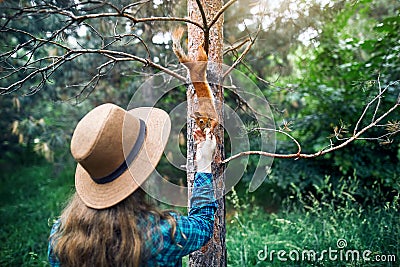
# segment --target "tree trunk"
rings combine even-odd
[[[203,248],[189,255],[189,265],[193,267],[196,266],[226,266],[225,223],[225,203],[224,192],[225,188],[223,172],[223,165],[219,164],[213,164],[214,186],[218,203],[218,208],[215,216],[214,231],[213,238]],[[220,125],[223,125],[223,87],[218,85],[221,84],[222,70],[223,42],[223,19],[222,15],[209,31],[208,69],[207,76],[213,91],[216,101],[216,107],[219,118]],[[193,132],[194,122],[190,117],[193,112],[193,102],[195,98],[193,87],[189,87],[187,94],[188,106],[188,148],[187,152],[188,164],[188,185],[189,189],[192,187],[194,176],[194,142],[192,134]],[[204,40],[204,32],[194,25],[188,24],[188,44],[189,56],[192,60],[196,58],[198,46],[202,44]],[[223,5],[223,0],[200,0],[209,24],[214,16]],[[224,153],[223,136],[224,131],[222,126],[217,126],[214,132],[217,140],[217,149],[214,162],[220,162],[223,158]],[[199,8],[195,0],[188,0],[188,12],[189,18],[202,24],[203,22]],[[190,199],[191,190],[189,190],[189,199]]]

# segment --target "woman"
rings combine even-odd
[[[188,216],[181,216],[174,212],[162,212],[146,201],[146,194],[140,187],[154,170],[164,150],[170,129],[170,120],[168,114],[157,108],[138,108],[127,111],[113,104],[104,104],[92,110],[78,123],[71,141],[71,152],[77,163],[75,182],[76,192],[51,230],[48,255],[51,266],[180,266],[182,257],[202,247],[212,236],[215,211],[217,207],[212,185],[211,162],[216,143],[209,130],[205,136],[200,130],[194,132],[197,143],[197,172],[195,176],[193,192]]]

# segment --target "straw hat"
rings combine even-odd
[[[74,130],[71,142],[71,152],[74,158],[78,162],[75,175],[75,185],[77,193],[85,204],[91,208],[100,209],[110,207],[118,203],[134,192],[146,179],[153,171],[160,159],[167,142],[171,126],[170,118],[166,112],[157,108],[147,107],[138,108],[127,111],[113,104],[108,103],[98,106],[83,117]]]

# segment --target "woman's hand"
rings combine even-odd
[[[211,173],[211,164],[213,160],[213,157],[216,146],[216,141],[215,137],[211,132],[210,128],[205,128],[204,132],[200,129],[196,129],[194,132],[194,138],[197,144],[196,160],[197,166],[197,172]]]

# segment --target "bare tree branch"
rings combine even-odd
[[[231,52],[237,52],[238,48],[239,49],[248,42],[252,40],[248,37],[243,40],[239,42],[238,43],[233,45],[233,44],[226,48],[225,52],[224,50],[224,55],[225,55]]]
[[[255,35],[253,38],[250,36],[249,35],[250,42],[247,46],[245,50],[243,52],[223,75],[223,77],[225,77],[239,64],[240,64],[245,57],[251,49],[256,40],[261,29],[261,28],[260,24]]]
[[[378,106],[379,108],[380,100],[382,96],[392,83],[387,86],[384,90],[381,90],[381,86],[380,84],[379,77],[378,75],[378,80],[379,94],[367,104],[358,120],[356,125],[354,129],[353,136],[356,135],[358,128],[366,114],[372,104],[377,100],[378,100],[377,108],[375,110],[374,115],[372,121],[374,121],[376,114]],[[396,83],[398,82],[393,82]]]
[[[233,155],[226,159],[221,162],[221,164],[225,164],[232,160],[236,159],[243,156],[252,155],[257,155],[269,157],[284,158],[292,158],[296,159],[303,158],[315,158],[340,149],[344,147],[357,140],[374,140],[383,141],[381,140],[387,137],[390,137],[400,132],[400,129],[394,128],[396,129],[386,134],[382,135],[378,137],[362,137],[362,135],[372,128],[377,127],[381,127],[384,125],[378,125],[381,121],[388,117],[389,114],[393,113],[400,105],[400,101],[398,101],[389,109],[383,114],[377,118],[375,118],[366,126],[359,130],[358,129],[360,123],[364,117],[367,111],[376,100],[380,99],[389,86],[399,82],[398,81],[390,83],[385,89],[381,90],[377,96],[369,102],[367,104],[356,125],[352,136],[346,139],[341,139],[345,142],[335,145],[331,141],[331,145],[317,152],[313,153],[300,153],[302,149],[300,143],[293,137],[287,133],[283,131],[279,130],[259,128],[253,129],[256,130],[274,131],[285,135],[291,139],[295,143],[298,148],[298,152],[291,154],[285,154],[273,153],[265,151],[246,151]]]
[[[203,27],[205,30],[207,27],[207,19],[204,9],[203,5],[202,5],[200,0],[196,0],[196,2],[198,6],[202,19]]]
[[[122,8],[121,11],[123,13],[128,9],[138,5],[141,5],[151,2],[151,0],[143,0],[145,1],[140,1],[133,3],[130,4]]]
[[[208,54],[209,48],[209,29],[207,25],[207,19],[203,5],[202,5],[200,0],[196,0],[196,3],[199,9],[201,15],[203,26],[202,28],[204,33],[204,44],[203,44],[205,52]]]
[[[296,155],[300,155],[302,150],[301,146],[297,140],[289,134],[287,132],[280,130],[275,129],[261,128],[255,128],[250,131],[271,131],[279,133],[285,135],[291,139],[296,145],[298,149]]]
[[[137,61],[144,64],[146,66],[150,66],[156,69],[158,69],[184,82],[186,81],[186,78],[176,73],[165,67],[154,62],[149,59],[145,59],[125,52],[102,49],[76,49],[74,50],[64,46],[59,45],[67,50],[65,54],[61,56],[46,57],[30,62],[28,61],[25,65],[19,68],[15,69],[10,73],[4,76],[0,77],[0,80],[5,79],[18,72],[30,68],[34,63],[46,61],[50,59],[53,62],[42,68],[34,68],[33,71],[21,79],[5,87],[0,87],[0,94],[7,94],[19,89],[28,81],[38,74],[43,75],[43,81],[38,84],[43,87],[45,81],[63,64],[85,54],[99,54],[111,58],[114,62],[131,61]],[[45,72],[50,71],[49,74]]]
[[[14,11],[0,27],[0,31],[4,34],[17,34],[25,36],[27,40],[4,52],[0,56],[2,72],[0,80],[4,81],[14,77],[14,82],[7,81],[0,89],[0,94],[7,94],[20,89],[27,83],[37,79],[37,83],[31,88],[29,93],[36,92],[48,82],[50,77],[64,64],[86,54],[97,54],[112,59],[113,64],[124,61],[136,61],[164,72],[184,82],[186,78],[163,66],[152,61],[149,47],[141,37],[133,33],[118,33],[118,19],[114,24],[111,36],[107,37],[92,26],[89,20],[110,17],[125,17],[134,23],[162,21],[178,21],[191,23],[201,28],[203,26],[186,18],[170,17],[159,17],[137,18],[132,15],[132,8],[150,2],[146,1],[135,2],[120,9],[112,3],[105,1],[87,1],[72,4],[65,8],[61,8],[48,3],[40,5],[21,7],[9,7],[8,9]],[[63,26],[53,32],[47,37],[40,37],[22,29],[10,27],[10,21],[23,19],[35,15],[45,18],[54,15],[59,15],[64,21]],[[63,36],[69,31],[74,30],[81,26],[85,26],[102,41],[98,49],[87,49],[76,39],[77,48],[73,47]],[[138,40],[148,54],[146,58],[122,51],[114,50],[110,47],[120,41],[124,41],[123,46],[130,44],[134,40]],[[44,46],[59,48],[60,55],[37,55],[38,50],[44,51]],[[116,12],[87,13],[91,11],[98,11],[100,7],[108,7]],[[101,77],[97,74],[88,82],[92,84],[94,79]],[[78,8],[81,14],[71,11]],[[15,59],[19,61],[20,65],[14,65]],[[106,42],[106,38],[111,38],[110,42]],[[100,70],[105,66],[99,66]]]
[[[379,97],[378,100],[378,102],[376,106],[375,111],[372,118],[372,122],[374,120],[379,109],[379,108],[381,101],[381,97]],[[379,96],[380,95],[382,94],[382,90],[380,80],[380,74],[379,72],[377,80],[379,92]]]
[[[16,78],[7,85],[0,87],[0,95],[10,93],[20,89],[25,85],[33,82],[28,94],[32,94],[40,90],[46,83],[50,83],[55,73],[64,64],[85,55],[99,55],[106,59],[97,66],[96,71],[87,82],[79,84],[82,89],[76,99],[86,92],[90,93],[96,86],[101,78],[111,71],[118,62],[139,62],[145,67],[150,67],[164,72],[186,83],[186,78],[163,66],[152,61],[150,50],[147,44],[139,35],[132,33],[119,33],[117,28],[121,25],[117,19],[114,23],[109,37],[105,35],[91,24],[91,20],[105,18],[125,18],[134,25],[138,23],[169,21],[188,23],[200,28],[204,32],[205,40],[204,46],[208,46],[208,37],[211,27],[217,22],[220,17],[236,0],[230,0],[216,13],[208,24],[204,8],[199,0],[195,0],[201,13],[202,23],[179,17],[138,17],[134,9],[152,2],[148,0],[140,1],[121,7],[106,1],[92,1],[74,2],[65,8],[58,7],[52,4],[47,3],[40,5],[8,8],[15,12],[5,19],[0,27],[0,32],[4,34],[17,34],[26,37],[24,41],[0,55],[0,61],[2,70],[0,81]],[[241,156],[253,154],[281,158],[311,158],[320,156],[339,149],[356,140],[377,140],[383,142],[390,142],[391,137],[400,132],[395,123],[379,124],[400,105],[399,101],[382,115],[378,116],[382,98],[392,83],[382,90],[379,75],[377,81],[379,92],[365,107],[354,127],[352,136],[344,138],[340,136],[346,132],[344,127],[339,128],[334,135],[340,143],[336,145],[332,141],[329,146],[315,153],[301,153],[302,149],[300,143],[292,136],[281,130],[273,130],[290,138],[296,145],[298,149],[297,153],[282,154],[259,151],[246,151],[230,157],[221,163],[226,163]],[[63,23],[61,27],[44,37],[37,36],[27,31],[13,27],[10,22],[39,14],[43,18],[54,15],[61,17]],[[83,44],[71,45],[64,37],[67,31],[73,31],[84,26],[101,40],[100,48],[88,48]],[[272,84],[254,73],[244,62],[246,56],[253,46],[261,29],[260,25],[257,32],[232,48],[228,52],[233,51],[248,43],[244,50],[229,69],[224,74],[225,78],[238,64],[242,64],[247,68],[261,81],[268,85]],[[114,45],[123,41],[123,48],[135,40],[145,49],[146,58],[124,51],[113,50]],[[364,137],[363,134],[374,127],[393,127],[388,133],[382,134],[378,137]],[[47,46],[58,48],[58,54],[37,55],[38,51]],[[374,105],[371,122],[362,128],[365,117]],[[239,102],[246,103],[232,86],[231,90],[237,95]],[[273,131],[271,129],[259,128],[253,130],[264,131]],[[20,64],[12,64],[12,60],[19,60]],[[255,114],[261,114],[255,110],[247,106]],[[107,11],[99,12],[95,12],[106,7]]]
[[[118,17],[124,17],[132,21],[134,24],[148,22],[163,22],[168,21],[179,22],[183,22],[192,24],[200,28],[204,27],[200,24],[187,18],[177,17],[152,17],[138,18],[133,14],[126,11],[129,8],[134,6],[149,1],[134,3],[120,9],[113,5],[109,2],[95,1],[89,1],[85,2],[82,2],[78,4],[74,4],[66,8],[61,8],[50,4],[42,5],[37,5],[28,7],[18,8],[9,8],[14,9],[18,12],[8,19],[8,21],[2,26],[7,26],[8,22],[10,21],[19,15],[24,14],[47,14],[45,15],[56,14],[61,15],[70,18],[73,22],[77,22],[79,24],[85,21],[85,20],[102,18],[109,17],[115,18]],[[100,3],[109,6],[117,12],[104,12],[88,14],[80,15],[76,15],[68,10],[79,6],[83,6],[89,3],[91,4],[96,3]]]

